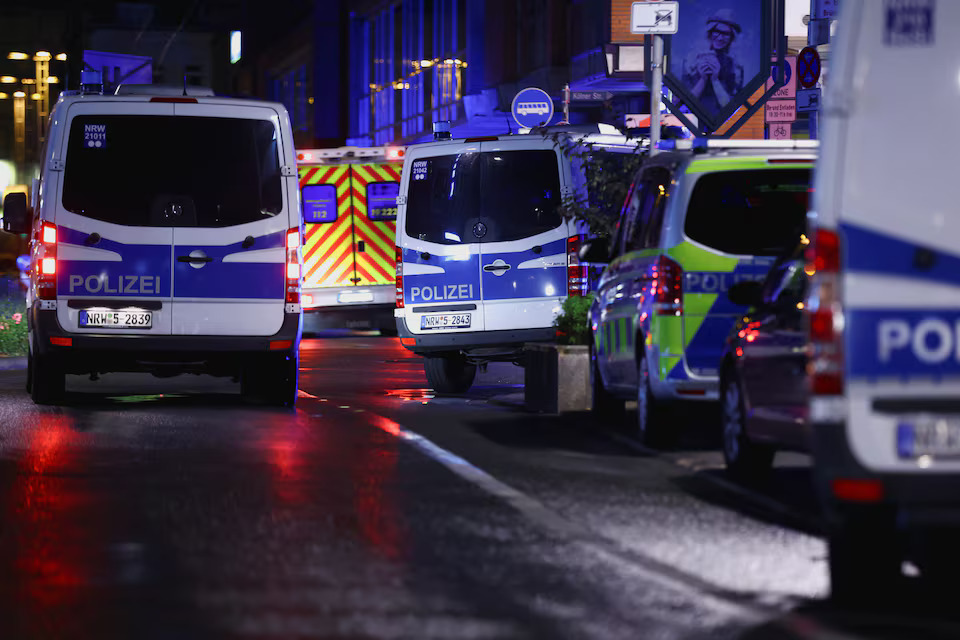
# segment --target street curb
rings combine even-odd
[[[7,370],[27,369],[27,357],[0,357],[0,371]]]

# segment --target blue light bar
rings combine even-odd
[[[663,150],[675,150],[677,147],[675,139],[659,140],[656,149]]]

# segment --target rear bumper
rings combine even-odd
[[[903,528],[922,528],[946,526],[960,526],[960,474],[935,473],[918,469],[912,473],[875,473],[860,464],[850,447],[845,423],[817,423],[812,426],[812,437],[815,485],[824,507],[824,516],[828,527],[841,526],[849,516],[865,509],[879,506],[894,511],[899,525]],[[880,503],[866,504],[840,500],[833,493],[833,482],[838,479],[877,480],[883,485],[883,498]]]
[[[63,330],[58,321],[56,310],[40,310],[33,308],[29,312],[30,328],[40,355],[56,357],[67,373],[86,373],[116,371],[141,371],[200,372],[217,374],[234,373],[237,367],[261,355],[270,354],[288,354],[297,350],[301,334],[302,319],[300,313],[285,313],[283,324],[278,332],[270,336],[218,336],[140,335],[71,333]],[[70,346],[53,345],[50,338],[70,338]],[[291,342],[292,347],[276,349],[276,342]]]
[[[404,317],[396,317],[396,324],[401,343],[409,350],[417,354],[447,351],[467,351],[476,350],[489,351],[491,355],[505,356],[522,354],[524,342],[556,342],[556,328],[550,327],[527,329],[474,332],[440,333],[436,334],[414,334],[409,329]]]

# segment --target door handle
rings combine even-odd
[[[497,272],[509,270],[512,267],[508,264],[487,264],[489,265],[484,265],[483,270],[489,272]]]
[[[192,256],[186,255],[188,256],[178,256],[177,259],[178,262],[189,263],[205,263],[212,262],[214,258],[203,256],[204,257]]]

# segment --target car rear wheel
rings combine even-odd
[[[449,353],[441,355],[424,356],[424,369],[428,384],[435,392],[443,394],[454,394],[466,392],[472,385],[476,375],[476,365],[469,363],[461,353]]]
[[[608,423],[621,421],[624,413],[625,401],[615,396],[606,390],[600,373],[595,346],[591,343],[590,348],[591,366],[590,370],[592,391],[592,397],[591,410],[596,419]]]
[[[753,481],[761,478],[770,471],[776,451],[770,447],[754,443],[747,435],[745,407],[741,384],[736,374],[729,370],[723,374],[721,381],[721,405],[723,452],[727,472],[738,480]]]
[[[28,360],[28,365],[30,378],[29,383],[31,396],[34,403],[41,405],[56,405],[62,403],[65,390],[65,374],[62,366],[52,354],[40,355],[35,348],[34,353]]]
[[[638,369],[637,380],[637,417],[636,434],[641,443],[647,446],[660,446],[666,442],[666,430],[662,418],[662,411],[652,393],[648,366],[645,351],[641,350],[640,356],[637,365]]]

